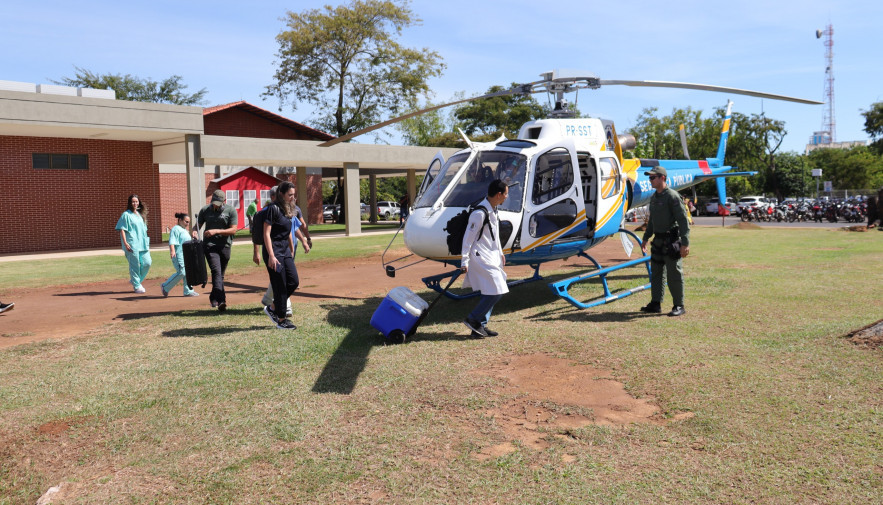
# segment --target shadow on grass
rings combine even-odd
[[[171,310],[164,312],[130,313],[119,314],[115,318],[125,321],[151,318],[152,317],[208,317],[224,315],[227,316],[234,315],[254,315],[262,312],[260,308],[249,307],[245,308],[227,308],[225,312],[221,313],[217,308],[206,307],[205,309],[195,310]]]
[[[337,327],[346,328],[348,332],[327,362],[312,388],[313,393],[350,394],[354,389],[359,376],[366,367],[370,352],[376,346],[388,345],[385,337],[370,325],[370,319],[384,298],[374,297],[361,300],[362,304],[345,306],[329,304],[321,306],[328,311],[328,322]],[[565,314],[577,310],[564,302],[548,288],[547,284],[567,275],[548,276],[543,280],[513,288],[495,307],[494,314],[499,315],[516,312],[539,305],[550,304],[555,306],[544,313],[550,320],[555,313]],[[477,302],[476,298],[459,301],[442,298],[432,309],[421,324],[424,329],[427,325],[460,323]],[[441,333],[430,333],[419,328],[403,345],[416,341],[435,342],[471,340],[465,326],[462,333],[446,331]],[[428,295],[424,292],[421,296],[429,302],[438,295],[433,292]],[[464,293],[470,290],[454,289],[458,293]]]
[[[262,330],[268,329],[266,325],[262,326],[253,325],[249,327],[218,327],[186,328],[164,331],[162,335],[168,338],[184,338],[182,337],[199,338],[217,337],[230,333],[236,333],[245,331]]]

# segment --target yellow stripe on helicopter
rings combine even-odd
[[[623,194],[619,194],[616,200],[612,206],[602,218],[596,221],[595,230],[596,232],[598,230],[606,224],[620,208],[622,202]]]

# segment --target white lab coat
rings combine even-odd
[[[503,254],[499,231],[499,218],[486,198],[480,203],[488,212],[489,223],[482,229],[485,214],[480,211],[473,211],[470,215],[466,231],[463,238],[461,264],[469,269],[465,274],[464,287],[472,287],[474,291],[479,291],[484,295],[500,295],[508,293],[507,276],[503,269]]]

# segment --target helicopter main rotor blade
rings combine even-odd
[[[742,89],[710,85],[690,83],[663,81],[643,81],[621,80],[601,80],[600,85],[622,85],[640,87],[658,87],[688,89],[738,94],[763,98],[807,104],[824,104],[822,102],[756,91]]]
[[[320,147],[328,147],[343,142],[372,131],[425,113],[434,111],[442,108],[481,99],[518,94],[524,94],[537,93],[543,90],[534,90],[533,86],[538,83],[534,82],[517,86],[509,89],[451,102],[433,106],[416,111],[397,117],[388,120],[360,130],[355,131],[317,145]]]

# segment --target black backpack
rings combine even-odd
[[[484,227],[489,225],[489,215],[485,207],[477,204],[472,204],[466,210],[462,211],[450,219],[446,224],[445,230],[448,234],[446,241],[448,246],[449,254],[456,256],[460,256],[462,252],[463,239],[466,231],[471,213],[477,210],[485,214],[482,226],[479,232],[479,238],[483,232]],[[494,240],[492,228],[491,230],[491,239]]]
[[[269,206],[269,204],[252,216],[251,227],[251,237],[253,245],[264,245],[264,237],[263,232],[264,224]]]

